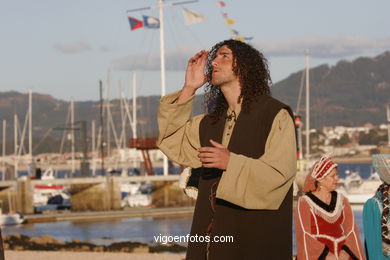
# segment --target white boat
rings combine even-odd
[[[19,214],[17,213],[13,213],[15,214],[0,214],[0,226],[9,225],[16,225],[21,224],[24,222],[24,218]]]
[[[18,213],[13,213],[3,214],[2,211],[2,201],[0,201],[0,226],[9,225],[14,225],[21,224],[25,221],[24,220],[23,216]]]
[[[127,205],[130,207],[143,207],[150,206],[152,202],[152,196],[148,194],[136,194],[128,196],[127,195],[125,202],[124,200],[125,206]]]
[[[34,187],[33,202],[36,213],[40,213],[44,211],[50,210],[65,209],[71,209],[71,204],[70,195],[68,194],[64,185],[58,185],[48,184],[46,185],[35,185]],[[55,178],[53,169],[49,167],[43,174],[41,180],[54,180]]]
[[[151,194],[152,188],[151,184],[146,183],[142,184],[141,182],[131,182],[129,183],[124,183],[120,186],[122,197],[121,206],[122,208],[127,207],[141,207],[150,206],[152,202],[152,198]]]
[[[350,204],[364,204],[367,200],[373,196],[378,188],[382,183],[377,173],[372,173],[368,179],[362,179],[358,172],[352,172],[346,171],[346,175],[347,175],[345,179],[339,179],[339,186],[336,190],[341,193],[348,198]]]

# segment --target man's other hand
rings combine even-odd
[[[230,157],[230,151],[224,146],[212,140],[210,140],[210,144],[211,143],[213,147],[202,147],[198,149],[199,155],[198,153],[198,157],[199,157],[203,167],[210,168],[217,168],[222,170],[226,170]]]

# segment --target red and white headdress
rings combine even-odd
[[[315,163],[311,169],[310,173],[308,174],[307,175],[304,183],[303,192],[315,191],[316,187],[315,186],[315,182],[324,179],[332,170],[338,166],[337,164],[333,162],[331,157],[329,156],[331,155],[324,155]]]
[[[313,178],[318,181],[319,181],[325,178],[332,170],[338,166],[337,164],[333,162],[331,157],[329,155],[325,155],[321,157],[320,160],[315,163],[312,168],[310,173]]]

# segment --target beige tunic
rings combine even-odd
[[[223,173],[217,191],[217,197],[248,209],[278,209],[291,185],[296,172],[296,146],[294,125],[288,112],[284,109],[278,113],[273,122],[271,130],[267,139],[264,153],[260,158],[255,159],[231,152],[227,168]],[[202,167],[197,150],[200,146],[199,129],[199,124],[204,115],[198,115],[190,119],[194,96],[180,104],[174,103],[180,94],[179,91],[161,98],[158,116],[159,134],[157,145],[169,159],[183,165],[195,168]],[[223,137],[223,145],[227,146],[231,135],[226,135],[234,130],[234,124],[230,130],[226,123]],[[267,172],[267,174],[258,174],[262,172]],[[238,108],[237,117],[240,112]]]

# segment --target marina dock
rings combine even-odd
[[[140,176],[118,177],[114,176],[106,177],[68,178],[48,180],[19,179],[14,181],[8,181],[0,182],[0,200],[2,200],[7,208],[12,204],[14,210],[25,215],[30,215],[34,213],[33,196],[35,185],[61,185],[69,187],[71,191],[72,210],[79,212],[83,210],[88,211],[115,211],[121,209],[121,193],[120,189],[121,183],[141,182],[160,183],[163,185],[179,181],[179,175],[170,175],[166,176],[160,175],[153,176]],[[175,204],[167,205],[169,198],[168,190],[164,190],[164,206],[174,206]]]
[[[51,214],[39,214],[25,215],[24,217],[27,223],[53,222],[66,221],[97,221],[102,220],[126,218],[137,217],[170,217],[189,216],[193,215],[194,207],[180,207],[158,208],[137,208],[126,210],[110,211],[76,212],[66,212]]]

